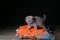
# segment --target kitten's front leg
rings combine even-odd
[[[30,26],[29,24],[27,29],[30,29],[31,28],[31,24]]]
[[[34,22],[33,27],[34,25],[34,29],[37,29],[37,26]]]

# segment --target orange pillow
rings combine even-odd
[[[34,28],[30,28],[30,30],[27,29],[28,25],[23,25],[25,26],[20,27],[17,32],[17,34],[22,35],[24,37],[25,34],[26,36],[27,34],[28,38],[32,38],[32,36],[34,36],[38,34],[42,34],[40,35],[44,36],[46,31],[43,29],[39,29],[35,30]],[[28,35],[29,35],[29,36],[28,37]]]

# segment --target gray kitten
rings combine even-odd
[[[38,26],[44,28],[45,29],[44,21],[46,20],[46,15],[42,15],[45,16],[43,18],[38,16],[33,16],[35,17],[31,16],[26,16],[25,19],[26,23],[27,21],[28,27],[27,29],[30,29],[33,25],[35,30],[36,29],[37,29]]]

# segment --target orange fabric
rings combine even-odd
[[[26,28],[29,26],[25,25],[21,27],[18,29],[17,35],[18,34],[24,36],[25,35],[29,35],[28,38],[31,38],[33,34],[34,35],[41,34],[43,36],[44,36],[46,31],[44,29],[40,29],[34,30],[36,29],[32,28],[29,30]]]

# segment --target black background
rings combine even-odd
[[[39,16],[43,16],[43,14],[46,14],[47,18],[46,19],[46,24],[49,25],[60,25],[60,21],[59,16],[60,18],[59,11],[59,4],[58,6],[59,2],[56,4],[56,1],[51,1],[53,0],[48,1],[44,0],[46,1],[23,1],[25,2],[21,1],[8,1],[6,4],[6,2],[1,5],[3,5],[3,9],[1,10],[3,10],[1,14],[0,12],[0,18],[1,16],[0,21],[1,24],[0,25],[3,26],[15,26],[22,25],[26,24],[24,18],[26,17],[24,16],[31,15],[35,16],[35,15]],[[4,13],[3,14],[3,12],[4,12]]]

